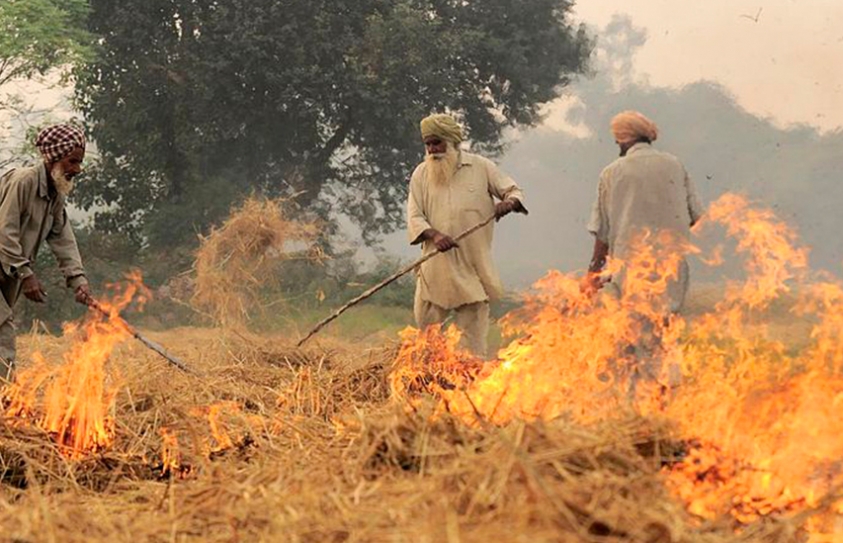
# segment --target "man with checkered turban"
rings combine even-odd
[[[39,133],[34,143],[43,160],[34,166],[12,170],[0,176],[0,294],[0,384],[12,380],[16,354],[13,311],[20,294],[37,303],[45,303],[47,294],[33,270],[41,243],[47,241],[66,280],[67,286],[75,290],[75,298],[79,303],[88,304],[91,295],[75,238],[65,207],[66,198],[72,188],[74,178],[82,171],[86,142],[84,134],[79,128],[66,124],[49,126]]]
[[[412,245],[421,244],[424,255],[437,251],[446,253],[423,263],[417,273],[417,285],[414,303],[414,315],[419,328],[441,323],[453,312],[455,323],[462,333],[461,345],[480,358],[486,358],[490,308],[488,303],[502,296],[502,286],[491,256],[493,225],[489,225],[456,243],[452,237],[476,225],[494,214],[498,219],[514,211],[527,214],[522,190],[490,160],[461,149],[461,144],[465,138],[462,127],[451,115],[435,113],[420,122],[421,135],[426,151],[426,160],[415,169],[410,181],[407,211],[409,240]]]

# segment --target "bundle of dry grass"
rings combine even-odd
[[[222,226],[211,231],[209,235],[203,238],[196,254],[195,270],[196,276],[191,304],[200,312],[211,317],[216,324],[228,328],[242,328],[254,310],[262,306],[261,291],[278,285],[280,278],[277,273],[278,263],[291,258],[314,258],[314,254],[296,250],[296,244],[306,244],[312,242],[317,234],[316,225],[294,221],[287,218],[284,210],[285,200],[273,200],[253,197],[246,200],[239,208],[235,209]]]
[[[112,355],[112,371],[123,384],[112,410],[117,423],[116,441],[110,449],[77,462],[64,458],[46,433],[0,424],[0,455],[7,475],[0,478],[1,541],[293,541],[299,542],[406,541],[535,541],[645,543],[721,543],[732,542],[795,543],[800,540],[792,522],[771,520],[740,535],[730,523],[700,525],[668,494],[660,468],[675,459],[677,447],[671,440],[671,428],[649,418],[622,418],[587,428],[560,419],[545,423],[513,423],[499,429],[481,422],[472,427],[444,413],[432,418],[433,404],[413,402],[413,407],[388,392],[394,348],[364,350],[328,340],[323,347],[298,351],[278,338],[229,339],[212,330],[182,329],[154,336],[207,374],[203,379],[176,373],[139,345],[127,343]],[[51,361],[63,347],[63,340],[40,340],[39,348]]]

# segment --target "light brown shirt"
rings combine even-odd
[[[47,241],[70,288],[75,288],[87,282],[74,234],[65,209],[65,198],[49,188],[46,167],[42,164],[35,166],[9,171],[0,178],[0,266],[2,270],[3,295],[8,305],[13,306],[17,296],[21,280],[33,274],[32,266],[42,242]],[[0,320],[4,319],[4,308],[0,308]]]
[[[408,235],[411,244],[418,244],[423,231],[432,228],[454,237],[491,216],[495,210],[495,199],[513,199],[523,203],[523,193],[513,180],[501,172],[495,164],[486,158],[462,151],[460,156],[457,169],[450,183],[439,185],[427,181],[425,162],[419,165],[411,176],[407,209]],[[492,260],[491,249],[494,228],[493,223],[459,241],[459,247],[429,260],[420,267],[417,287],[421,298],[445,309],[452,309],[463,305],[499,298],[503,291],[499,276]],[[437,250],[432,241],[425,241],[422,248],[424,255]]]
[[[695,187],[681,162],[675,156],[656,150],[648,143],[638,143],[629,149],[625,157],[621,157],[604,169],[600,177],[597,196],[588,225],[588,230],[609,246],[609,257],[627,261],[633,240],[646,229],[652,232],[670,230],[683,239],[690,238],[690,227],[698,221],[703,212]],[[671,306],[674,312],[681,307],[687,287],[687,264],[683,262],[675,285],[670,288]]]

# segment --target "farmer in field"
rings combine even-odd
[[[676,157],[651,147],[658,136],[657,126],[640,112],[626,111],[615,116],[611,123],[611,130],[620,150],[620,157],[603,170],[600,177],[597,196],[587,228],[595,237],[593,255],[589,266],[586,287],[594,290],[602,285],[600,275],[609,258],[627,261],[633,256],[634,242],[645,231],[652,233],[669,232],[678,242],[690,239],[690,228],[701,218],[702,210],[694,184],[680,161]],[[688,288],[689,274],[687,260],[680,258],[676,279],[667,283],[667,305],[670,312],[677,312],[682,308]],[[623,287],[623,278],[610,278],[609,287],[619,294]]]
[[[662,287],[664,292],[654,288],[653,308],[638,315],[640,324],[637,340],[625,349],[627,359],[632,360],[629,393],[633,397],[639,380],[662,383],[663,391],[679,385],[679,367],[676,360],[666,360],[659,332],[669,322],[666,317],[681,310],[688,290],[689,270],[683,251],[690,237],[690,228],[701,218],[702,210],[694,185],[680,161],[676,157],[651,147],[658,136],[657,126],[640,112],[626,111],[615,116],[611,123],[611,130],[620,150],[620,157],[602,171],[599,182],[597,198],[587,228],[595,237],[593,254],[584,284],[585,291],[595,292],[602,287],[604,292],[619,297],[623,294],[626,282],[634,274],[646,281],[666,280]],[[650,277],[650,272],[623,270],[608,279],[601,276],[608,259],[617,259],[623,262],[633,261],[644,231],[649,233],[649,243],[660,244],[662,265],[669,269],[662,278]],[[647,285],[637,284],[635,289],[646,290]]]
[[[449,115],[437,114],[421,120],[421,133],[427,157],[413,172],[410,183],[407,211],[409,241],[412,245],[421,244],[425,254],[439,250],[446,253],[426,261],[418,270],[414,306],[415,319],[420,329],[441,322],[453,311],[455,323],[463,335],[462,345],[479,357],[487,357],[487,337],[489,322],[489,303],[502,295],[502,286],[491,256],[493,225],[489,225],[456,243],[453,237],[493,215],[498,219],[514,211],[528,213],[523,204],[523,194],[514,181],[501,172],[493,162],[480,156],[461,150],[460,145],[464,139],[463,128]]]
[[[35,166],[9,171],[0,178],[0,288],[2,295],[0,302],[0,383],[11,381],[15,364],[16,349],[13,311],[20,294],[37,303],[46,303],[47,295],[34,270],[34,266],[39,248],[43,240],[48,243],[66,280],[67,286],[75,290],[75,300],[86,305],[90,298],[90,292],[74,234],[65,209],[65,200],[72,188],[74,179],[82,170],[86,141],[84,134],[80,129],[69,125],[55,125],[42,130],[34,142],[43,160]]]

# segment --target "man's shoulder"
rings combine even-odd
[[[22,186],[30,188],[36,188],[39,180],[39,165],[30,166],[12,169],[2,174],[2,178],[3,184],[8,184],[11,186]]]
[[[625,157],[619,157],[603,168],[601,174],[601,178],[605,178],[611,175],[619,170],[624,167]]]
[[[409,180],[411,184],[415,182],[416,183],[420,182],[423,177],[424,172],[426,168],[426,163],[421,161],[414,169],[411,175]]]
[[[647,147],[632,155],[617,158],[602,170],[605,176],[617,173],[621,173],[628,167],[633,171],[646,161],[649,164],[657,163],[680,168],[684,168],[680,160],[674,155],[665,151],[659,150],[651,147]]]
[[[461,151],[461,160],[462,164],[476,166],[497,168],[497,165],[491,160],[483,156],[478,154],[465,151]]]
[[[678,157],[671,153],[658,149],[652,149],[652,154],[667,162],[668,162],[682,166],[682,163]]]

